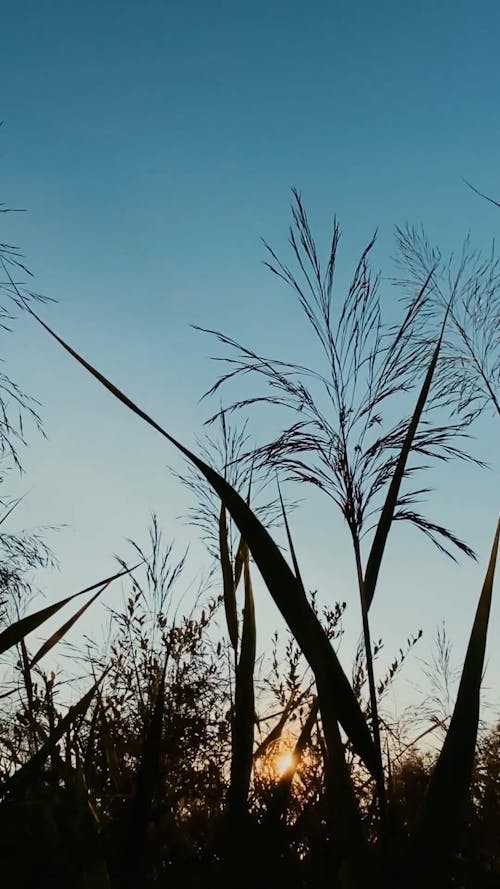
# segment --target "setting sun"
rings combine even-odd
[[[293,767],[294,763],[294,757],[292,751],[288,750],[280,753],[276,756],[274,763],[274,768],[278,776],[280,777]]]

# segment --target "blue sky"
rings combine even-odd
[[[2,201],[30,212],[2,217],[2,240],[20,245],[36,277],[36,287],[59,302],[44,311],[50,323],[188,445],[193,443],[209,410],[198,398],[215,378],[214,345],[188,326],[193,323],[221,329],[267,353],[315,357],[298,313],[262,264],[261,235],[279,249],[285,249],[291,185],[300,187],[320,243],[326,244],[334,212],[344,229],[338,271],[346,279],[359,252],[377,226],[380,232],[374,263],[390,273],[394,224],[421,223],[445,250],[458,247],[469,230],[474,243],[486,248],[499,229],[500,213],[465,187],[463,177],[498,197],[500,65],[497,58],[500,11],[497,2],[464,3],[230,2],[19,2],[3,10],[0,67],[0,177]],[[108,573],[114,551],[126,552],[125,537],[144,539],[149,511],[157,509],[166,532],[183,544],[193,536],[176,518],[190,503],[165,468],[177,459],[153,434],[96,387],[26,318],[1,343],[11,375],[42,401],[48,439],[30,438],[24,479],[8,478],[12,493],[30,492],[17,515],[20,525],[68,523],[52,540],[61,562],[60,573],[40,579],[49,597],[59,595]],[[455,467],[432,478],[441,490],[432,498],[433,515],[452,524],[477,547],[481,564],[454,567],[411,533],[398,530],[388,557],[374,619],[374,635],[386,638],[387,661],[410,632],[424,626],[427,647],[436,625],[446,617],[458,658],[462,658],[498,510],[498,476]],[[340,522],[315,500],[315,519],[307,507],[294,518],[307,584],[353,602],[349,627],[352,641],[359,625],[356,598],[350,592],[349,558]],[[475,452],[493,459],[496,427],[484,422]],[[262,592],[262,639],[277,619]],[[491,640],[497,631],[500,609],[495,606]],[[346,643],[346,664],[353,643]]]

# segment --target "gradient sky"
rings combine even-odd
[[[197,402],[217,373],[207,357],[217,352],[216,345],[189,327],[192,323],[219,328],[263,352],[315,362],[315,354],[297,309],[262,264],[261,236],[285,250],[291,185],[300,187],[320,243],[326,245],[334,212],[344,229],[339,262],[340,280],[346,279],[359,252],[377,226],[380,233],[374,262],[390,275],[394,224],[421,223],[444,250],[458,248],[469,230],[474,244],[487,248],[500,226],[500,212],[470,192],[463,178],[499,197],[500,8],[497,2],[292,2],[192,2],[111,0],[80,3],[20,0],[2,9],[0,72],[0,164],[1,200],[30,212],[3,216],[1,240],[20,245],[36,278],[36,288],[59,301],[43,311],[50,324],[187,444],[193,444],[211,407]],[[61,562],[61,572],[39,578],[49,597],[67,593],[110,572],[113,552],[127,553],[126,536],[144,540],[150,510],[157,509],[166,533],[182,545],[194,536],[176,518],[191,502],[167,471],[167,464],[181,465],[165,444],[88,379],[29,319],[20,319],[13,336],[1,338],[7,371],[42,402],[48,441],[31,435],[24,478],[8,478],[10,494],[29,492],[15,519],[19,526],[66,523],[68,527],[50,538]],[[436,625],[446,618],[458,662],[462,659],[498,511],[498,475],[455,466],[431,479],[439,488],[428,507],[430,516],[451,524],[476,547],[481,562],[455,567],[409,530],[395,531],[373,611],[374,637],[384,636],[386,664],[409,634],[422,626],[426,634],[419,653],[426,657]],[[316,497],[293,520],[307,585],[351,604],[344,660],[348,665],[360,623],[342,525]],[[500,656],[494,654],[500,611],[495,604],[490,635],[488,680],[497,712]],[[492,460],[499,435],[494,423],[482,423],[474,452]],[[278,619],[263,590],[259,599],[262,643]],[[95,634],[103,612],[96,609],[87,626]],[[265,436],[261,421],[251,431]]]

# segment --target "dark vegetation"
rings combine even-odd
[[[191,523],[204,539],[212,566],[189,613],[180,611],[180,595],[186,582],[187,556],[177,556],[153,517],[148,542],[134,545],[115,573],[57,604],[37,604],[28,579],[33,569],[53,559],[42,535],[12,534],[7,530],[16,502],[5,500],[0,532],[0,652],[4,659],[0,720],[0,839],[5,886],[97,887],[279,885],[294,887],[437,886],[490,887],[500,885],[500,725],[480,722],[480,693],[498,539],[494,527],[490,561],[478,576],[478,605],[456,690],[446,633],[438,633],[426,698],[395,722],[385,705],[386,695],[421,638],[418,627],[386,666],[382,641],[371,638],[370,610],[393,521],[408,522],[448,556],[475,557],[467,543],[420,507],[429,490],[423,477],[434,462],[475,462],[468,449],[470,428],[482,413],[499,414],[500,326],[499,267],[494,252],[484,256],[466,244],[458,261],[442,257],[419,230],[398,230],[400,319],[386,321],[379,279],[369,267],[374,239],[364,249],[346,294],[335,293],[335,270],[341,230],[335,221],[326,266],[322,266],[299,194],[294,194],[290,239],[293,269],[268,248],[268,266],[291,287],[316,340],[322,364],[312,368],[263,355],[217,331],[228,367],[209,394],[225,392],[243,377],[255,387],[250,397],[230,396],[195,456],[52,331],[39,316],[40,297],[25,287],[27,272],[16,249],[1,244],[3,326],[10,324],[12,308],[27,312],[110,393],[184,454],[187,467],[179,479],[194,495]],[[302,578],[289,525],[296,503],[282,497],[280,485],[294,482],[319,488],[346,522],[358,601],[320,603]],[[82,690],[43,667],[85,610],[116,581],[124,590],[123,608],[112,611],[109,643],[102,649],[82,642],[78,655],[88,678]],[[4,373],[0,377],[0,444],[2,464],[19,466],[26,419],[41,425],[35,404]],[[253,588],[258,572],[288,626],[265,658],[257,657],[257,625]],[[360,609],[362,637],[349,679],[337,658],[345,607]],[[263,407],[282,425],[269,441],[252,447],[241,414]],[[65,606],[69,614],[40,649],[27,637]],[[278,525],[288,554],[273,541]]]

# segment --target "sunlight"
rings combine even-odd
[[[276,757],[274,761],[274,768],[276,773],[278,777],[282,776],[293,767],[294,763],[294,759],[293,752],[290,750],[279,753]]]

